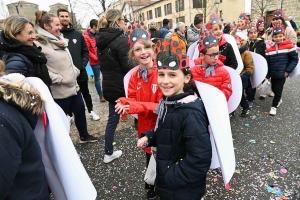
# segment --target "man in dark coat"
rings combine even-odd
[[[161,31],[157,30],[156,22],[155,21],[151,21],[153,22],[150,22],[150,28],[149,30],[151,37],[150,37],[153,43],[156,43],[157,41],[160,37],[160,32]]]
[[[68,48],[72,57],[74,65],[80,70],[80,74],[77,78],[77,82],[80,88],[80,90],[84,98],[89,113],[89,117],[95,121],[100,119],[100,118],[93,110],[93,105],[90,93],[89,94],[88,83],[88,78],[87,73],[85,68],[88,62],[88,51],[86,43],[82,33],[74,29],[73,25],[70,23],[70,19],[68,10],[61,8],[57,10],[57,15],[63,28],[61,29],[61,33],[63,33],[64,37],[68,39]]]

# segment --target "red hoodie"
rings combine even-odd
[[[130,110],[126,113],[131,114],[138,114],[138,138],[140,138],[141,134],[146,131],[152,130],[155,128],[157,116],[154,112],[159,102],[162,98],[163,94],[159,87],[157,82],[158,72],[156,66],[148,72],[148,82],[145,82],[142,77],[138,78],[138,70],[133,73],[130,79],[128,89],[128,98],[121,98],[119,99],[123,104],[130,105]],[[151,154],[151,148],[145,148],[144,151],[149,154]]]
[[[192,67],[191,70],[193,77],[194,80],[206,83],[216,87],[221,90],[224,94],[226,98],[227,102],[228,101],[232,93],[231,80],[229,72],[223,67],[224,65],[219,59],[217,62],[218,66],[215,67],[215,76],[211,75],[209,77],[205,77],[206,73],[206,68],[202,68],[202,66],[197,66],[198,65],[202,65],[202,58],[198,58],[194,60],[196,66]]]
[[[90,31],[90,29],[86,29],[83,34],[89,51],[89,57],[90,65],[93,66],[99,65],[98,57],[97,56],[97,52],[96,41],[95,37]]]

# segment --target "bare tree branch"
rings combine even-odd
[[[215,1],[216,0],[199,0],[197,1],[202,1],[202,3],[203,7],[201,8],[196,8],[197,11],[201,13],[203,13],[203,20],[205,24],[206,22],[206,18],[212,14],[214,9],[216,8]]]
[[[269,11],[272,7],[276,7],[277,5],[277,0],[252,0],[252,16],[256,16],[253,18],[262,17],[260,16],[265,16],[267,11]]]

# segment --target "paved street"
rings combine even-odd
[[[277,110],[278,114],[274,118],[264,113],[270,111],[272,97],[265,100],[256,100],[248,118],[242,118],[238,115],[231,119],[233,137],[237,163],[236,172],[231,182],[231,188],[228,192],[224,188],[220,171],[210,171],[208,175],[206,200],[241,199],[257,199],[261,200],[276,199],[300,199],[300,150],[299,146],[300,142],[300,77],[293,79],[288,79],[285,85],[283,96],[283,103]],[[137,134],[133,127],[133,121],[131,117],[128,122],[120,122],[118,129],[115,135],[115,148],[123,151],[122,157],[109,164],[103,164],[104,142],[104,134],[108,113],[108,103],[100,103],[95,91],[94,86],[91,82],[89,86],[92,94],[95,110],[101,117],[100,121],[95,122],[88,119],[88,126],[90,134],[101,137],[98,143],[90,144],[78,144],[78,132],[72,124],[71,137],[83,163],[98,193],[98,199],[115,199],[144,200],[146,192],[144,185],[143,178],[145,171],[145,154],[140,150],[135,147]],[[239,115],[242,110],[238,110]]]

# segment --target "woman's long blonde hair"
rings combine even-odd
[[[97,25],[98,30],[100,28],[106,28],[108,27],[110,23],[116,23],[114,22],[121,18],[122,14],[122,12],[120,10],[116,9],[110,9],[112,10],[108,10],[105,16],[101,16],[98,21],[98,27]]]

